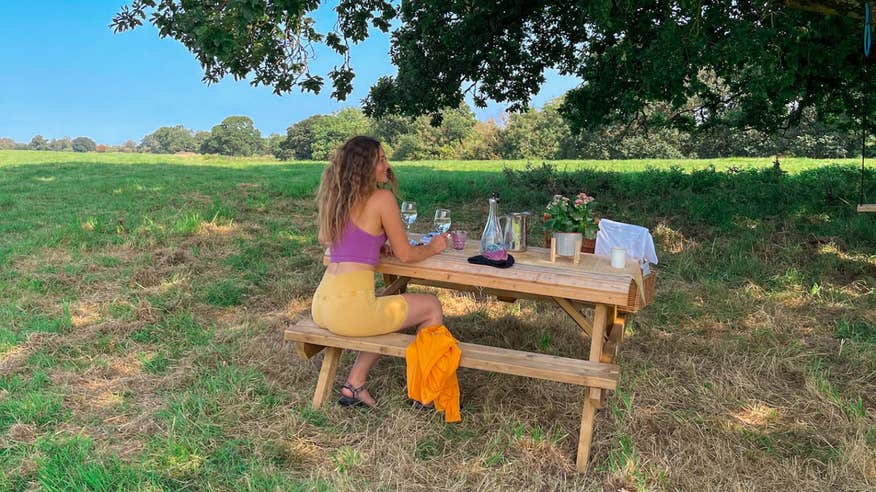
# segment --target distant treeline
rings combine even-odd
[[[38,134],[27,144],[0,138],[0,147],[38,150],[167,153],[188,152],[237,156],[272,155],[282,160],[327,160],[337,146],[353,135],[366,134],[381,139],[391,160],[460,159],[465,160],[516,159],[597,159],[738,157],[777,155],[828,158],[860,156],[860,134],[854,122],[824,122],[807,113],[795,127],[773,134],[724,126],[701,127],[684,130],[668,126],[647,129],[614,126],[597,131],[574,134],[559,112],[560,100],[553,100],[541,109],[505,115],[502,122],[477,120],[472,110],[466,105],[445,110],[437,117],[370,119],[359,108],[346,108],[331,114],[314,115],[291,125],[285,135],[275,134],[263,137],[250,118],[243,116],[230,116],[208,131],[194,131],[180,125],[159,128],[138,142],[129,141],[120,146],[97,145],[90,138],[84,137],[47,140]]]

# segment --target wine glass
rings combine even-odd
[[[451,226],[451,218],[449,209],[444,209],[440,208],[436,210],[434,218],[434,228],[436,232],[440,234],[444,234],[448,232]]]
[[[405,224],[406,232],[409,232],[410,227],[415,221],[418,215],[416,202],[410,201],[404,201],[401,206],[401,215],[403,223]]]
[[[409,234],[410,226],[414,223],[418,216],[416,203],[412,201],[404,201],[401,206],[401,217],[406,229],[406,235]],[[412,245],[416,245],[416,241],[409,239],[409,243]]]

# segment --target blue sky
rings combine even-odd
[[[248,115],[264,135],[283,132],[293,123],[314,114],[330,113],[344,107],[357,106],[377,77],[396,73],[389,61],[389,37],[377,31],[363,43],[352,48],[352,61],[356,76],[353,93],[344,103],[329,99],[330,85],[319,95],[294,91],[283,96],[275,96],[269,87],[252,87],[246,80],[236,81],[229,77],[209,87],[201,81],[203,72],[194,57],[176,40],[160,38],[149,23],[132,32],[114,34],[107,26],[124,0],[55,1],[22,1],[0,0],[0,136],[27,143],[36,133],[48,138],[87,136],[99,143],[115,145],[130,139],[139,142],[142,137],[159,127],[180,124],[195,130],[208,130],[229,115]],[[544,87],[532,100],[536,108],[578,84],[575,79],[550,73]],[[314,73],[326,74],[340,60],[328,50],[319,50],[312,66]],[[330,5],[322,7],[316,16],[318,27],[324,33],[335,21]],[[476,112],[478,119],[499,118],[505,106],[496,103]]]

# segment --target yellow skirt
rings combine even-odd
[[[365,270],[338,274],[325,273],[314,295],[312,305],[312,317],[316,324],[342,336],[372,336],[394,332],[399,330],[407,316],[408,308],[407,302],[402,295],[375,297],[374,272]]]

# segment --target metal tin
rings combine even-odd
[[[509,213],[504,216],[506,220],[504,232],[504,238],[507,250],[511,252],[523,252],[527,250],[527,220],[532,214],[529,212],[515,212]]]

